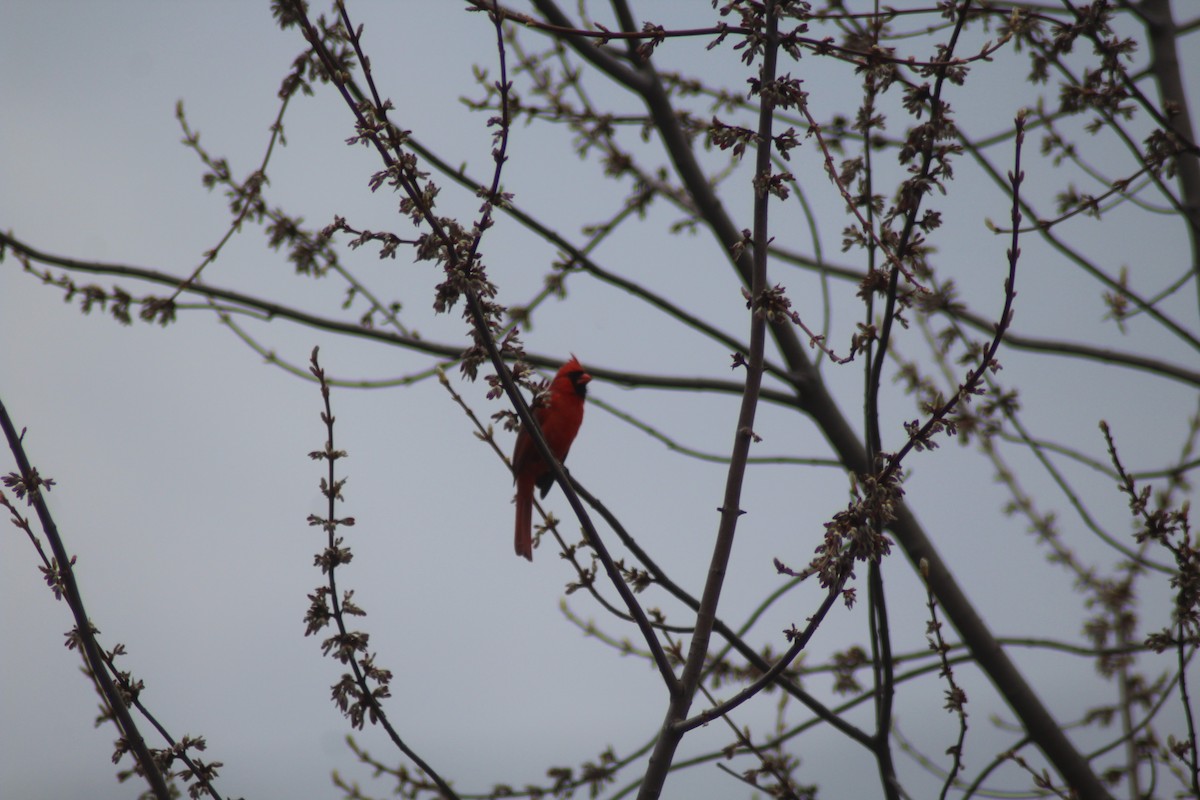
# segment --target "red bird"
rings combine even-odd
[[[582,422],[587,385],[592,378],[582,367],[574,355],[558,370],[540,404],[533,408],[532,412],[546,442],[558,461],[564,462]],[[517,555],[532,561],[532,507],[534,486],[539,487],[541,498],[545,497],[554,481],[552,472],[538,451],[529,432],[523,427],[518,434],[512,460],[514,479],[517,487],[515,533],[515,550]]]

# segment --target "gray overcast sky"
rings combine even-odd
[[[143,699],[174,735],[205,735],[228,798],[336,797],[329,771],[367,781],[341,740],[348,728],[327,697],[339,670],[303,632],[306,595],[321,581],[311,557],[323,544],[304,518],[322,510],[319,467],[305,455],[323,444],[318,389],[268,364],[206,311],[187,311],[167,330],[80,314],[8,257],[0,267],[0,395],[21,427],[33,463],[58,481],[50,500],[104,644],[129,647],[124,665],[148,684]],[[411,745],[466,792],[542,781],[547,764],[579,764],[610,745],[623,756],[651,738],[666,705],[657,674],[640,659],[618,656],[565,621],[558,600],[572,573],[545,542],[530,565],[511,557],[511,479],[434,379],[405,388],[334,391],[338,446],[349,450],[346,512],[359,520],[348,536],[357,556],[343,578],[366,610],[372,648],[396,675],[390,709]],[[173,110],[180,99],[203,144],[244,176],[260,162],[277,108],[275,92],[302,41],[274,26],[266,3],[55,2],[9,4],[0,15],[0,228],[48,252],[188,275],[228,227],[225,198],[200,186],[201,165],[185,146]],[[70,614],[43,586],[30,543],[11,531],[0,538],[0,675],[0,796],[15,798],[131,798],[142,787],[113,780],[111,728],[92,729],[96,700],[63,642]],[[944,459],[915,460],[909,491],[947,558],[998,632],[1080,639],[1081,600],[1024,536],[1024,522],[997,514],[1004,498],[987,467],[947,449]],[[485,19],[450,2],[358,4],[378,74],[404,128],[483,178],[491,167],[484,116],[467,111],[471,61],[494,68],[494,34]],[[684,585],[700,591],[725,472],[721,466],[678,459],[610,414],[592,408],[571,458],[572,472],[637,530],[640,542],[669,558]],[[581,279],[570,304],[548,304],[524,339],[531,351],[637,372],[728,377],[728,351],[661,324],[622,296]],[[1040,435],[1066,435],[1103,458],[1096,420],[1116,419],[1135,468],[1175,451],[1196,393],[1170,385],[1150,396],[1107,392],[1099,367],[1046,360],[1006,363],[1005,380],[1034,387],[1027,402]],[[287,118],[288,145],[273,161],[268,199],[319,227],[340,213],[364,229],[394,226],[395,196],[365,190],[377,161],[340,143],[353,132],[344,107],[325,89],[295,102]],[[848,501],[840,472],[782,467],[754,470],[724,612],[740,621],[779,583],[771,558],[804,564],[827,519]],[[664,237],[653,224],[601,246],[596,257],[664,290],[744,338],[743,301],[707,235]],[[560,129],[516,125],[506,185],[566,236],[618,209],[623,188],[597,181]],[[1006,240],[986,233],[981,217],[1007,222],[1007,207],[995,192],[966,188],[941,210],[964,230],[938,242],[964,292],[986,312],[1000,309]],[[1024,332],[1063,336],[1103,316],[1098,291],[1031,244],[1021,271],[1017,322]],[[346,287],[335,280],[300,281],[254,229],[229,244],[204,279],[335,315]],[[316,344],[330,373],[349,379],[384,379],[426,371],[431,358],[287,326],[243,320],[260,344],[301,367]],[[732,438],[736,398],[680,402],[679,395],[628,392],[596,381],[593,394],[708,452],[725,453]],[[466,342],[461,320],[428,312],[436,277],[428,264],[378,260],[364,249],[346,262],[386,298],[401,297],[408,322],[432,340]],[[503,303],[528,303],[556,254],[502,223],[484,242]],[[1185,257],[1177,230],[1130,233],[1116,224],[1093,227],[1088,246],[1160,265],[1148,283],[1168,283]],[[1090,669],[1040,654],[1018,655],[1057,714],[1072,720],[1093,701]],[[813,780],[835,779],[838,792],[875,791],[873,768],[841,739],[817,735],[798,748]],[[982,93],[954,98],[963,120],[988,133],[1006,122],[983,118],[990,101],[1011,115],[1021,91],[1011,63],[981,70]],[[896,635],[904,651],[924,648],[923,593],[897,553],[888,588],[897,599]],[[933,754],[949,745],[949,719],[924,738],[928,709],[941,707],[941,686],[931,682],[907,692],[897,709],[900,728]],[[757,424],[765,454],[826,455],[820,435],[768,406]],[[842,203],[823,178],[821,162],[808,153],[796,176],[812,183],[827,255],[839,254]],[[741,797],[744,789],[709,764],[670,781],[669,797]],[[867,640],[863,610],[836,609],[814,645],[814,657]],[[981,743],[973,767],[1009,740],[986,720],[995,707],[980,676],[964,668],[960,678],[981,704],[971,720]],[[769,611],[752,640],[781,649],[781,629],[803,622],[817,595],[810,590]],[[807,78],[816,102],[857,90],[813,58]],[[801,314],[819,319],[822,303],[815,278],[783,271]],[[1088,497],[1120,535],[1129,529],[1119,495],[1090,487]],[[842,351],[859,308],[840,286],[834,347]],[[577,593],[570,608],[622,637],[635,635]],[[483,418],[501,408],[451,370],[451,380]],[[714,725],[688,740],[689,755],[726,745],[731,735]],[[683,65],[704,64],[702,43],[660,50]],[[383,736],[369,729],[357,737],[373,754],[394,763]],[[470,217],[478,200],[447,190],[443,207]],[[862,379],[856,367],[829,380],[852,399]],[[887,411],[896,438],[912,404],[901,398]],[[1149,333],[1149,346],[1179,361],[1180,345]],[[960,501],[919,505],[946,488]],[[670,223],[678,214],[656,206],[650,220]],[[747,195],[730,193],[731,208],[748,209]],[[419,22],[394,20],[420,5]],[[717,53],[736,77],[736,55]],[[556,491],[549,507],[568,513]]]

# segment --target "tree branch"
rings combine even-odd
[[[24,488],[28,502],[34,507],[57,563],[58,575],[64,595],[75,621],[75,632],[89,669],[122,736],[121,746],[132,752],[140,773],[147,782],[157,800],[170,800],[171,795],[164,776],[129,712],[129,706],[113,682],[84,605],[82,594],[72,568],[72,562],[43,495],[43,482],[32,468],[23,447],[22,435],[18,433],[4,405],[0,399],[0,424],[17,466],[19,480]]]

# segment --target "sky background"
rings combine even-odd
[[[104,646],[126,645],[125,667],[147,683],[142,699],[174,736],[206,736],[226,798],[336,797],[332,769],[385,796],[343,744],[348,727],[327,696],[341,669],[303,634],[307,596],[322,580],[311,559],[324,543],[305,518],[324,513],[320,465],[306,457],[325,442],[317,387],[265,361],[206,309],[184,310],[174,326],[118,325],[98,309],[86,317],[8,256],[0,266],[0,393],[39,471],[57,480],[49,499]],[[388,710],[407,741],[464,792],[544,781],[546,766],[591,761],[607,746],[623,756],[651,739],[666,707],[658,675],[643,659],[621,656],[568,622],[559,604],[572,572],[544,541],[531,565],[511,556],[511,478],[435,379],[405,387],[334,390],[337,446],[349,451],[345,511],[359,522],[346,533],[357,558],[339,577],[366,610],[372,649],[395,674]],[[229,227],[225,198],[201,186],[202,164],[182,143],[175,105],[181,100],[202,144],[243,177],[260,163],[278,107],[276,91],[303,42],[273,25],[267,3],[51,2],[9,4],[0,14],[0,228],[46,252],[188,275]],[[44,587],[31,544],[14,529],[0,537],[0,720],[0,796],[18,798],[133,798],[143,787],[114,781],[111,727],[92,728],[97,700],[63,641],[71,615]],[[1000,514],[1006,497],[986,464],[954,444],[910,463],[909,496],[940,550],[996,633],[1081,639],[1082,601],[1025,533],[1026,522]],[[396,102],[396,122],[480,179],[490,176],[490,133],[460,99],[479,96],[470,65],[495,69],[494,30],[455,3],[355,3],[383,92]],[[703,583],[725,468],[681,457],[595,406],[570,456],[572,471],[697,595]],[[1066,440],[1103,460],[1097,420],[1110,419],[1131,468],[1159,466],[1178,451],[1196,389],[1088,363],[1012,355],[999,378],[1019,387],[1034,435]],[[731,379],[728,350],[663,321],[631,298],[583,276],[571,277],[569,302],[546,303],[523,338],[530,352],[633,372]],[[319,229],[339,213],[362,229],[396,228],[396,196],[366,189],[378,159],[341,143],[354,132],[344,105],[324,87],[290,106],[286,145],[272,161],[267,199]],[[829,518],[849,500],[841,471],[789,465],[751,468],[722,616],[739,623],[780,583],[772,558],[803,566]],[[652,286],[744,340],[746,311],[735,281],[707,233],[665,235],[681,213],[657,203],[644,223],[620,231],[595,251],[600,264]],[[1016,324],[1021,333],[1107,344],[1194,366],[1195,352],[1137,319],[1125,336],[1105,321],[1100,289],[1030,237],[1023,245]],[[597,179],[598,166],[577,158],[561,126],[515,125],[505,186],[551,227],[570,237],[618,209],[627,187]],[[952,231],[938,240],[938,262],[980,314],[1001,308],[1007,238],[990,235],[981,220],[1008,221],[1005,199],[966,167],[948,200],[932,198]],[[1114,272],[1128,263],[1150,296],[1186,269],[1186,242],[1173,218],[1121,212],[1065,230]],[[426,373],[437,361],[415,352],[239,316],[259,345],[302,369],[314,345],[332,376],[380,382]],[[348,320],[339,278],[301,279],[251,226],[204,272],[204,280]],[[625,390],[596,380],[592,395],[703,451],[724,454],[732,443],[738,398]],[[402,319],[431,341],[467,342],[460,314],[432,314],[433,266],[378,259],[366,248],[341,254],[358,279],[403,304]],[[485,259],[503,303],[528,303],[557,254],[504,219],[485,239]],[[978,136],[1002,130],[1024,97],[1022,60],[998,58],[952,98],[961,123]],[[1013,655],[1055,713],[1070,721],[1106,694],[1091,667],[1072,657],[1020,651]],[[826,781],[837,797],[878,791],[873,762],[842,739],[827,734],[800,738],[801,781]],[[935,680],[906,686],[896,708],[901,731],[928,753],[941,754],[957,732]],[[862,266],[840,250],[842,206],[809,142],[792,168],[810,195],[827,258]],[[756,424],[762,455],[826,457],[825,443],[810,421],[765,405]],[[887,570],[898,651],[924,649],[923,591],[898,551]],[[957,675],[973,699],[968,765],[977,770],[1013,737],[988,720],[1005,712],[971,668]],[[662,63],[745,88],[736,53],[689,40],[660,49]],[[808,58],[802,70],[818,118],[848,109],[857,84],[847,68]],[[1063,514],[1064,537],[1099,565],[1113,564],[1027,456],[1009,452],[1024,481]],[[1092,469],[1061,465],[1108,531],[1129,535],[1125,501]],[[767,611],[750,640],[783,648],[781,631],[812,613],[820,593],[807,586]],[[667,797],[744,797],[749,791],[707,764],[671,778]],[[864,607],[835,609],[814,643],[812,661],[866,639]],[[805,320],[821,319],[821,285],[810,273],[773,266]],[[833,348],[842,353],[861,311],[849,284],[834,284]],[[637,635],[580,593],[566,598],[570,609],[619,638]],[[886,448],[897,446],[914,406],[888,385]],[[808,250],[812,238],[795,203],[779,205],[778,234]],[[825,367],[828,382],[853,415],[862,370]],[[483,419],[504,407],[450,369],[451,383]],[[685,756],[727,745],[729,732],[715,724],[687,738]],[[596,105],[635,114],[641,109],[600,81],[587,86]],[[439,199],[445,213],[471,218],[479,200],[450,186]],[[1166,303],[1190,331],[1198,327],[1193,285]],[[1030,195],[1046,210],[1062,181],[1031,170]],[[739,225],[750,226],[746,182],[725,196]],[[382,733],[368,728],[357,740],[387,763],[396,762]],[[166,290],[77,274],[79,283],[119,284],[137,296]],[[713,24],[664,4],[663,24]],[[775,697],[738,722],[769,725]],[[901,354],[923,353],[917,331],[896,341]],[[684,625],[681,609],[657,594],[646,598]],[[920,788],[924,772],[902,757],[901,774]],[[562,518],[569,511],[556,490],[548,504]],[[1160,609],[1165,589],[1144,588]],[[811,686],[832,702],[827,678]]]

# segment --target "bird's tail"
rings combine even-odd
[[[516,554],[532,561],[532,516],[533,486],[531,481],[518,480],[518,485],[516,501],[515,530],[514,544]]]

